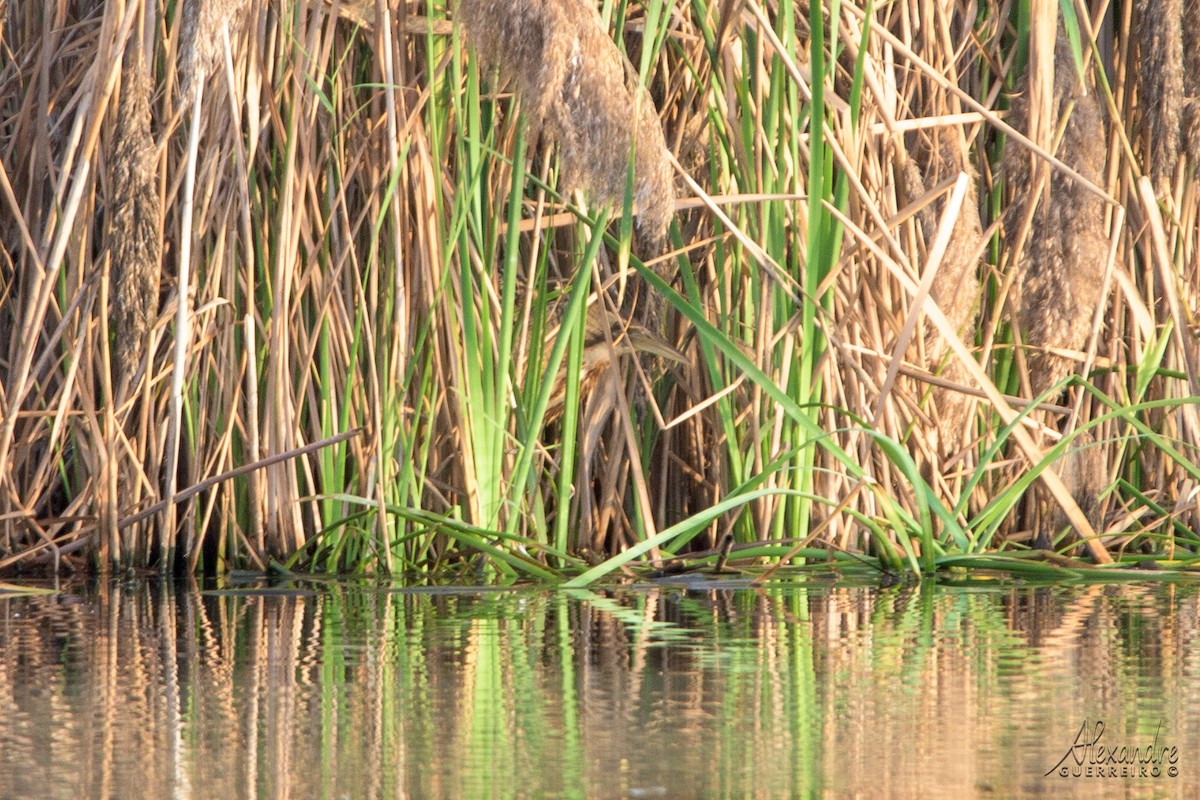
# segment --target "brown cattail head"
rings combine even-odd
[[[1014,245],[1028,215],[1029,204],[1037,202],[1015,281],[1017,317],[1023,341],[1030,349],[1027,356],[1032,392],[1039,394],[1074,370],[1075,361],[1047,352],[1046,348],[1080,350],[1086,344],[1102,291],[1107,251],[1103,200],[1072,178],[1056,170],[1050,170],[1048,201],[1041,200],[1024,147],[1010,140],[1003,159],[1012,189],[1012,202],[1004,220],[1010,246]],[[1107,153],[1104,121],[1094,92],[1083,92],[1066,37],[1060,32],[1055,54],[1054,109],[1057,120],[1069,111],[1070,115],[1057,150],[1057,157],[1093,184],[1102,184]],[[1014,100],[1012,122],[1020,131],[1027,116],[1027,97],[1022,94]]]
[[[638,86],[627,63],[607,33],[595,6],[583,0],[461,0],[456,16],[484,64],[495,67],[516,86],[533,124],[544,129],[559,150],[564,188],[586,190],[595,202],[620,206],[624,199],[631,150],[634,158],[633,194],[639,233],[655,243],[661,243],[674,211],[673,176],[660,123],[650,94]]]
[[[1039,395],[1079,368],[1077,360],[1054,353],[1049,348],[1081,351],[1088,341],[1098,306],[1103,302],[1103,284],[1108,247],[1104,229],[1104,201],[1078,181],[1051,167],[1047,173],[1032,169],[1027,150],[1011,139],[1004,155],[1004,165],[1012,191],[1012,203],[1004,220],[1009,247],[1015,247],[1028,221],[1028,235],[1016,266],[1018,271],[1014,285],[1017,322],[1024,343],[1031,391]],[[1053,95],[1051,105],[1053,130],[1063,130],[1055,155],[1091,183],[1102,185],[1107,154],[1104,119],[1095,92],[1084,92],[1067,39],[1061,29],[1055,46]],[[1092,526],[1101,525],[1103,508],[1097,500],[1107,478],[1100,448],[1074,450],[1054,467]],[[1038,546],[1048,546],[1050,535],[1070,523],[1065,510],[1042,491],[1034,491],[1025,510],[1030,524],[1038,533]],[[1028,123],[1028,98],[1022,94],[1014,101],[1011,122],[1020,130]],[[1039,190],[1039,173],[1046,174],[1047,192]],[[1060,122],[1065,114],[1070,115],[1064,127]]]
[[[1182,36],[1182,0],[1136,0],[1137,30],[1140,59],[1138,67],[1139,106],[1142,110],[1146,145],[1146,173],[1152,176],[1160,191],[1168,188],[1178,163],[1181,139],[1181,115],[1184,97],[1184,56]]]
[[[1182,35],[1184,108],[1183,113],[1183,145],[1193,170],[1200,170],[1200,0],[1185,0],[1181,28]]]
[[[161,211],[157,188],[157,151],[150,132],[150,79],[139,45],[131,40],[122,69],[122,87],[117,119],[113,157],[112,203],[107,215],[107,236],[110,250],[114,291],[118,374],[133,375],[139,365],[158,306],[161,253]]]
[[[185,0],[181,29],[180,60],[179,70],[182,94],[186,104],[193,96],[196,81],[205,81],[215,67],[222,51],[221,28],[227,24],[231,40],[239,33],[249,16],[251,0]]]

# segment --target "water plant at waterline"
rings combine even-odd
[[[1015,3],[1011,17],[910,4],[602,4],[465,0],[458,8],[370,3],[56,3],[42,16],[9,5],[0,36],[15,58],[0,63],[0,241],[0,570],[90,561],[102,569],[223,570],[235,566],[394,572],[413,570],[593,579],[692,550],[746,568],[779,558],[871,563],[927,575],[952,564],[1026,565],[1034,537],[1093,561],[1190,560],[1199,530],[1196,309],[1200,287],[1191,127],[1142,103],[1160,84],[1190,110],[1197,96],[1179,59],[1195,50],[1196,25],[1154,27]],[[1052,220],[1083,202],[1087,248]],[[1146,131],[1179,129],[1168,167]],[[1162,37],[1177,41],[1150,70],[1135,69]],[[1090,292],[1051,301],[1045,292],[1087,278]],[[1062,310],[1079,323],[1064,339],[1046,321]],[[1134,18],[1195,11],[1140,3]],[[1113,41],[1110,72],[1095,41]]]

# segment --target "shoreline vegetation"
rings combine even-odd
[[[703,564],[765,577],[803,564],[930,577],[963,567],[1042,577],[1150,566],[1181,575],[1200,561],[1200,4],[1166,0],[962,4],[627,2],[464,0],[452,4],[238,0],[0,3],[0,575],[53,571],[211,573],[246,569],[584,583]]]

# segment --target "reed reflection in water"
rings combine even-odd
[[[534,591],[384,590],[338,584],[315,591],[283,588],[214,591],[110,588],[49,596],[0,597],[0,798],[49,797],[763,797],[1193,797],[1200,794],[1198,596],[1195,586],[1135,585],[1042,589],[873,588],[796,584],[753,591],[665,587],[600,594]],[[1079,779],[1048,775],[1087,723],[1089,736],[1101,721],[1105,746],[1175,746],[1175,777]]]

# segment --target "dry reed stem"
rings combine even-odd
[[[610,38],[594,5],[584,0],[461,0],[456,16],[484,64],[495,67],[514,84],[535,127],[543,127],[559,150],[563,183],[568,192],[580,189],[590,193],[593,202],[620,208],[624,200],[631,148],[634,153],[634,200],[639,232],[656,245],[662,242],[674,211],[674,185],[664,137],[653,101],[630,72],[623,56]]]
[[[1182,33],[1182,0],[1136,0],[1137,33],[1140,58],[1137,70],[1138,77],[1139,105],[1142,111],[1146,146],[1144,171],[1153,177],[1159,191],[1168,191],[1180,154],[1180,129],[1184,95],[1183,71],[1184,61]]]
[[[1026,128],[1029,138],[1043,150],[1054,152],[1053,138],[1058,117],[1056,96],[1059,92],[1056,80],[1064,80],[1058,73],[1071,67],[1067,64],[1056,64],[1056,44],[1059,21],[1059,14],[1056,0],[1031,0],[1028,66],[1026,77]],[[1029,185],[1041,186],[1048,167],[1033,151],[1023,153],[1029,165]]]
[[[161,210],[157,189],[157,151],[150,133],[150,79],[136,36],[129,43],[122,73],[123,88],[118,108],[113,159],[113,200],[106,219],[112,267],[112,281],[115,288],[115,311],[117,334],[117,375],[133,376],[139,365],[157,311],[161,262]]]

